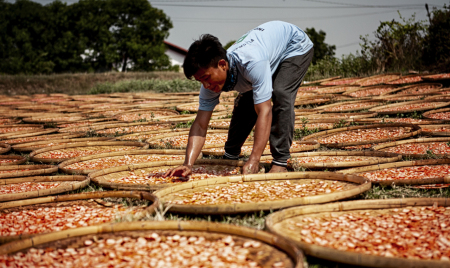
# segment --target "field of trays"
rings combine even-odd
[[[161,93],[137,92],[85,95],[54,94],[0,95],[0,267],[285,267],[450,267],[450,74],[407,74],[390,73],[367,77],[344,78],[336,77],[306,83],[299,88],[296,100],[294,139],[286,173],[268,173],[272,159],[268,144],[261,159],[259,173],[242,176],[242,167],[252,150],[253,138],[251,133],[242,149],[239,160],[222,160],[236,92],[223,93],[211,119],[205,144],[189,178],[164,176],[167,170],[183,164],[189,132],[198,108],[198,92]]]

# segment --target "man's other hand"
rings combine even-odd
[[[179,177],[189,178],[192,173],[192,167],[187,165],[181,165],[181,166],[171,169],[168,170],[163,177],[170,177],[174,176]]]
[[[243,174],[255,174],[259,172],[259,162],[257,161],[252,161],[250,160],[246,162],[246,163],[243,167]]]

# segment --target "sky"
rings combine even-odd
[[[282,20],[296,25],[303,29],[308,28],[314,28],[318,31],[323,30],[326,34],[325,43],[336,46],[336,57],[353,54],[360,50],[360,36],[369,35],[369,40],[374,40],[374,33],[382,21],[401,20],[398,13],[408,20],[414,13],[417,21],[428,21],[427,13],[424,3],[428,3],[430,10],[434,7],[442,8],[444,4],[449,5],[450,0],[429,0],[425,1],[415,0],[283,0],[153,0],[149,1],[153,7],[163,10],[165,14],[169,16],[173,24],[167,41],[183,48],[188,49],[191,43],[202,34],[207,33],[217,36],[223,45],[232,40],[237,40],[241,35],[265,22],[273,20]],[[52,2],[51,0],[33,0],[38,3],[45,4]],[[65,0],[69,4],[78,0]]]

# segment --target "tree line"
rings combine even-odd
[[[169,31],[173,26],[169,17],[161,10],[152,7],[147,0],[82,0],[70,5],[57,1],[44,5],[27,0],[19,0],[14,3],[9,3],[4,0],[0,0],[0,73],[9,74],[24,74],[108,71],[115,69],[148,71],[157,70],[171,69],[169,59],[165,52],[164,40],[168,37]]]

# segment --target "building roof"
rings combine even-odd
[[[173,44],[167,41],[164,41],[165,45],[169,47],[168,48],[174,51],[184,55],[187,55],[187,50],[183,48]]]

